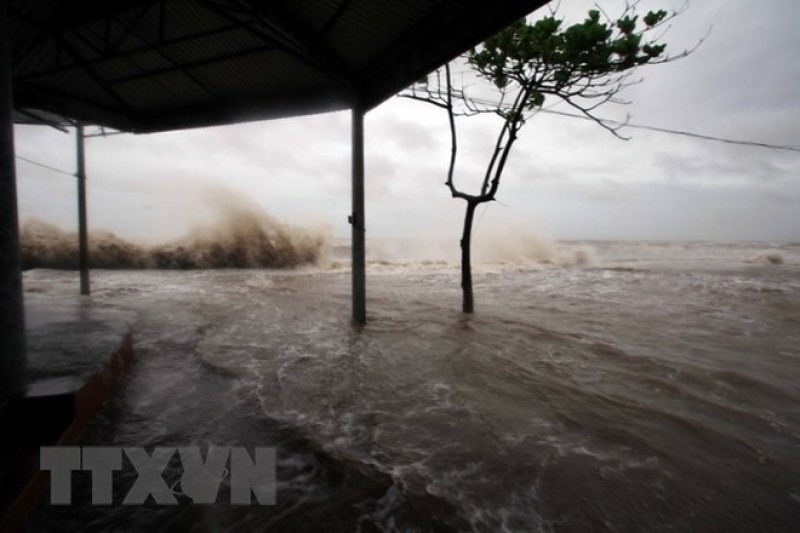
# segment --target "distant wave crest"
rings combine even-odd
[[[784,256],[777,252],[768,252],[750,258],[745,260],[746,263],[761,264],[765,264],[780,265],[784,263]]]
[[[90,264],[92,268],[115,269],[144,269],[286,268],[319,263],[327,258],[330,237],[325,231],[313,231],[287,225],[265,214],[248,210],[230,210],[215,226],[195,229],[187,236],[176,241],[151,246],[131,242],[105,230],[92,231],[89,236]],[[39,219],[30,219],[21,226],[21,240],[23,269],[43,268],[62,269],[76,269],[78,265],[78,235]]]

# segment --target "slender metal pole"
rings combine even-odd
[[[7,398],[24,394],[25,388],[24,376],[26,363],[25,340],[25,330],[17,202],[13,121],[13,86],[8,24],[7,2],[0,0],[0,407]]]
[[[356,323],[364,324],[366,320],[366,288],[365,265],[365,212],[364,189],[364,135],[363,122],[364,114],[360,106],[355,106],[352,111],[352,206],[353,212],[350,220],[352,227],[352,282],[353,318]]]
[[[89,263],[86,191],[85,150],[83,125],[79,123],[76,127],[77,165],[78,197],[79,253],[80,283],[80,295],[90,295]]]

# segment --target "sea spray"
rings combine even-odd
[[[552,240],[526,223],[518,222],[501,221],[486,224],[476,232],[473,250],[476,263],[499,263],[521,265],[590,266],[595,265],[595,250],[590,246],[570,246],[558,245]]]
[[[784,259],[782,255],[778,252],[774,251],[771,251],[747,258],[744,262],[748,263],[766,265],[780,265],[784,263]]]
[[[133,243],[105,230],[91,231],[89,238],[90,265],[94,268],[117,269],[141,269],[145,268],[168,269],[243,268],[287,268],[327,261],[331,231],[323,229],[306,229],[288,225],[262,212],[251,209],[234,208],[230,206],[213,225],[195,229],[183,238],[167,243],[152,245]],[[62,269],[74,269],[78,267],[78,235],[38,219],[29,219],[22,224],[21,239],[23,269],[43,268]]]
[[[22,225],[20,231],[22,259],[22,268],[26,270],[37,268],[70,269],[78,269],[78,237],[76,232],[66,231],[53,224],[37,218],[28,218]],[[148,263],[147,249],[140,245],[126,241],[108,231],[98,230],[90,233],[90,246],[91,266],[95,268],[146,268]]]
[[[493,224],[490,231],[484,230],[477,234],[473,243],[473,265],[479,267],[490,265],[494,268],[499,266],[518,267],[598,267],[597,254],[594,247],[586,243],[570,242],[556,242],[526,226]],[[376,269],[417,268],[429,269],[458,268],[460,264],[460,247],[457,239],[437,237],[420,238],[371,238],[367,240],[366,252],[368,266]],[[330,266],[335,269],[348,267],[351,251],[349,239],[336,240],[331,248],[333,261]]]

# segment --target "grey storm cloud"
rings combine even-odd
[[[688,10],[676,21],[666,36],[667,41],[675,44],[674,51],[690,47],[707,34],[705,41],[688,57],[671,64],[641,69],[647,83],[630,89],[630,97],[644,104],[636,106],[638,118],[658,121],[661,126],[689,128],[710,134],[749,139],[755,136],[764,141],[788,144],[800,144],[800,125],[794,118],[800,105],[796,88],[800,77],[800,63],[796,59],[798,40],[796,25],[800,17],[800,4],[794,0],[776,0],[758,5],[744,1],[707,0],[691,2]],[[643,8],[657,3],[652,2],[643,3]]]
[[[435,152],[442,146],[447,143],[448,139],[442,137],[441,130],[415,120],[411,117],[390,115],[380,122],[368,124],[368,131],[372,139],[390,139],[402,153],[428,156],[431,152]],[[426,105],[418,102],[418,106]]]
[[[623,131],[633,139],[623,143],[591,122],[544,114],[534,116],[522,131],[501,184],[497,203],[486,211],[486,217],[515,217],[545,228],[557,237],[701,239],[800,239],[800,153],[721,144],[635,129]],[[350,113],[343,112],[272,121],[141,136],[122,135],[88,141],[90,224],[128,235],[149,235],[175,226],[173,233],[202,217],[196,192],[207,182],[233,189],[288,222],[305,219],[309,213],[329,218],[338,236],[349,235],[346,217],[350,210]],[[644,80],[623,93],[631,105],[604,107],[598,115],[619,119],[629,114],[631,123],[675,129],[728,138],[800,146],[800,63],[795,56],[800,47],[800,1],[776,0],[760,4],[744,0],[694,0],[663,37],[674,53],[691,47],[708,34],[704,43],[690,56],[673,63],[640,69],[637,75]],[[369,237],[427,235],[433,227],[453,235],[457,234],[464,204],[452,199],[444,184],[450,150],[446,116],[441,109],[394,97],[366,116],[367,214]],[[40,216],[72,228],[75,222],[74,179],[18,160],[20,208],[23,216]],[[456,182],[473,191],[483,175],[499,123],[491,117],[461,120]],[[17,127],[17,154],[71,172],[74,168],[74,137],[43,127]],[[595,4],[594,0],[572,0],[559,6],[570,21],[579,20]],[[640,0],[639,9],[680,8],[684,0]],[[603,0],[600,5],[612,15],[622,9],[623,0]],[[563,104],[552,109],[569,111]]]
[[[732,149],[716,152],[712,151],[671,152],[661,152],[654,154],[653,161],[655,165],[663,170],[669,178],[676,180],[695,181],[699,180],[724,182],[735,181],[750,181],[763,182],[779,179],[790,171],[780,163],[778,157],[772,158],[760,157],[749,152],[757,150],[752,148],[743,150],[740,148],[737,152]]]

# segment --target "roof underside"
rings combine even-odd
[[[281,117],[350,108],[357,104],[370,109],[422,76],[517,19],[545,4],[547,0],[248,0],[118,0],[103,2],[56,0],[9,0],[14,102],[18,117],[53,115],[128,131],[149,132]]]

